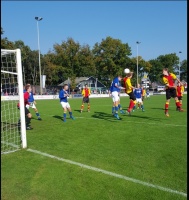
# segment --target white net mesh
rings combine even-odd
[[[12,152],[17,150],[21,148],[21,143],[20,126],[18,126],[18,122],[20,118],[20,111],[17,107],[17,104],[19,100],[18,92],[18,80],[16,52],[17,51],[1,50],[1,154],[3,153],[7,153]]]

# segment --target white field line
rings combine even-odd
[[[10,152],[10,150],[6,152],[1,152],[1,154],[5,154],[12,153],[16,151],[20,150],[20,149],[19,145],[18,145],[11,143],[3,141],[0,142],[3,144],[5,144],[11,146],[18,149],[12,150]]]
[[[51,155],[40,151],[31,149],[27,149],[27,151],[35,153],[47,157],[61,161],[66,163],[74,165],[87,169],[97,172],[100,172],[107,175],[118,178],[123,179],[127,181],[128,181],[140,184],[141,185],[154,188],[163,191],[180,195],[186,197],[187,197],[187,194],[183,192],[179,192],[179,191],[168,188],[167,188],[160,186],[152,184],[142,181],[132,178],[122,175],[108,171],[98,168],[87,165],[81,163],[66,159]]]
[[[90,117],[79,117],[74,115],[75,118],[77,119],[81,119],[96,120],[107,120],[105,119],[96,118]],[[187,127],[187,125],[172,124],[160,123],[158,124],[161,125],[168,126],[183,127]],[[135,121],[135,125],[136,123],[140,124],[155,125],[157,125],[157,123],[151,123],[143,122],[139,122]],[[114,119],[112,115],[112,119],[112,120],[108,120],[110,121],[114,121],[115,123],[116,120],[113,120]],[[55,116],[53,115],[48,115],[44,114],[42,115],[51,116]],[[134,122],[132,121],[126,120],[126,122]],[[118,122],[122,120],[117,120],[117,123]],[[62,116],[61,114],[60,116]],[[69,116],[68,117],[69,119]]]
[[[149,187],[155,188],[160,190],[163,191],[176,194],[181,195],[185,197],[187,197],[187,194],[179,191],[168,188],[167,188],[160,186],[152,184],[142,181],[132,178],[122,175],[105,170],[98,168],[87,165],[81,163],[66,159],[51,155],[37,150],[29,149],[28,147],[27,151],[31,152],[51,158],[67,163],[81,167],[87,169],[97,172],[100,172],[107,175],[122,179],[132,182],[136,183]],[[7,143],[10,145],[14,147],[19,146],[11,143]],[[1,143],[5,143],[7,142],[3,142]]]
[[[17,148],[19,148],[19,145],[18,145],[4,141],[1,141],[2,144],[4,144]]]

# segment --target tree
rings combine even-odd
[[[181,63],[180,70],[180,80],[184,80],[187,81],[187,60],[183,60]]]
[[[45,68],[46,80],[47,85],[57,85],[68,79],[67,78],[72,74],[72,70],[66,67],[61,66],[63,65],[58,65],[57,62],[57,55],[51,52],[48,52],[48,54],[44,55],[44,64]]]
[[[149,77],[152,82],[156,81],[162,83],[162,72],[163,68],[168,68],[170,72],[177,73],[175,66],[178,64],[178,56],[176,56],[176,53],[172,53],[172,54],[161,55],[155,59],[149,61],[149,62],[152,66],[151,70],[149,72]]]
[[[144,73],[149,73],[151,69],[152,65],[151,66],[150,62],[146,61],[140,56],[138,56],[138,82],[140,83],[142,78],[144,75]],[[134,58],[131,58],[130,68],[129,69],[134,72],[132,80],[133,84],[136,83],[137,83],[137,57],[132,57]]]
[[[174,66],[178,64],[178,59],[179,59],[177,55],[175,54],[177,53],[173,53],[171,54],[161,55],[158,57],[157,58],[157,59],[161,64],[163,68],[168,68],[170,72],[174,72],[175,74],[175,70]]]
[[[68,38],[67,41],[63,42],[59,45],[60,44],[55,44],[54,46],[54,50],[57,57],[56,64],[66,67],[72,70],[73,74],[77,68],[78,64],[78,53],[80,48],[80,44],[76,42],[71,38]]]
[[[3,38],[1,40],[1,49],[7,49],[11,50],[15,49],[14,42],[9,41],[7,37]]]
[[[39,73],[39,69],[38,54],[38,50],[32,51],[29,46],[25,45],[23,41],[19,40],[14,42],[15,48],[19,48],[21,50],[22,62],[23,72],[23,76],[24,84],[31,83],[29,84],[35,85],[40,84]],[[41,55],[41,59],[42,61],[42,57]]]
[[[5,34],[4,33],[2,26],[1,29],[1,35]]]
[[[149,62],[151,65],[152,66],[148,74],[148,76],[151,82],[162,82],[162,72],[163,66],[161,62],[160,62],[156,59],[151,59],[153,60],[149,60]]]
[[[94,55],[94,59],[96,68],[96,71],[98,79],[102,81],[105,85],[109,85],[111,80],[116,76],[123,73],[124,68],[126,68],[127,64],[130,60],[128,56],[131,55],[131,48],[127,45],[129,44],[124,44],[118,39],[114,39],[110,37],[105,38],[107,39],[103,39],[101,43],[96,43],[92,51]]]
[[[96,74],[96,69],[93,57],[92,51],[90,49],[89,45],[85,45],[81,47],[78,53],[78,61],[79,65],[78,66],[75,70],[75,73],[77,77],[91,76],[95,76]]]

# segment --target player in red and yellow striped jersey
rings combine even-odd
[[[182,106],[182,99],[184,91],[184,87],[182,83],[180,82],[178,82],[176,90],[178,99],[180,103],[181,108]],[[177,110],[178,110],[178,109],[177,108]]]
[[[123,80],[125,89],[125,93],[129,95],[130,99],[129,108],[128,106],[127,113],[130,114],[132,110],[136,103],[136,98],[133,92],[134,87],[133,87],[131,83],[131,79],[133,75],[133,72],[129,72],[131,73],[126,74],[126,76]]]
[[[162,72],[163,74],[163,81],[166,87],[166,97],[165,110],[165,114],[168,118],[169,116],[168,109],[169,107],[170,99],[173,98],[175,99],[175,103],[178,110],[181,112],[184,110],[182,109],[176,93],[176,89],[175,82],[176,79],[179,83],[180,81],[176,76],[175,74],[171,73],[170,74],[167,68],[164,68]]]
[[[84,89],[82,91],[83,98],[81,107],[81,111],[79,112],[82,112],[84,108],[84,103],[87,103],[88,105],[88,112],[90,112],[90,106],[89,97],[91,93],[90,89],[89,89],[87,84],[86,84]]]

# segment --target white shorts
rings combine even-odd
[[[112,98],[113,102],[119,101],[120,99],[119,95],[117,91],[113,91],[115,92],[112,92]]]
[[[63,108],[70,108],[70,104],[67,102],[60,102]]]
[[[136,98],[136,103],[142,103],[142,98]]]
[[[30,103],[29,107],[35,109],[36,109],[36,107],[34,103],[35,102],[28,102]]]
[[[150,95],[147,95],[147,97],[150,97]]]

